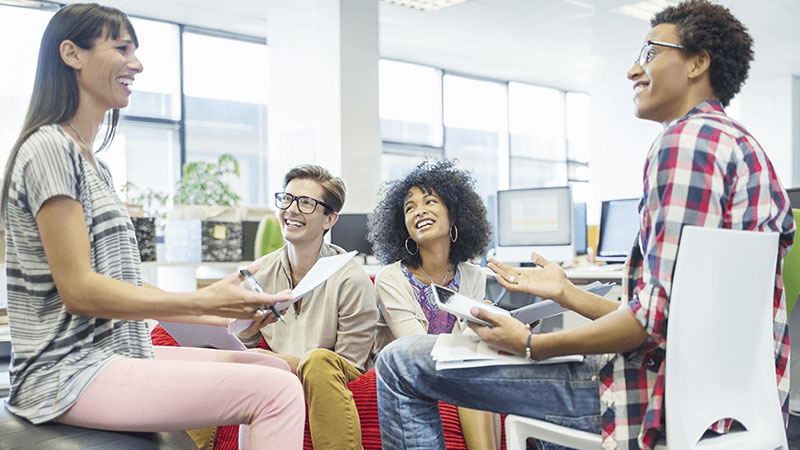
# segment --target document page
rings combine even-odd
[[[502,354],[490,348],[476,336],[464,335],[440,334],[430,354],[436,362],[436,369],[441,370],[474,367],[502,365],[533,364],[523,356]],[[578,362],[583,361],[583,355],[570,355],[545,359],[537,362],[536,364],[548,364],[566,362]]]
[[[211,325],[179,323],[175,322],[159,321],[162,326],[181,346],[190,347],[213,348],[225,350],[246,350],[245,345],[237,338],[236,333],[232,332],[230,327],[215,326]]]
[[[301,298],[321,285],[337,272],[358,253],[356,250],[343,254],[320,258],[317,261],[299,283],[292,290],[293,301],[282,302],[275,304],[276,308],[282,312],[288,308],[293,303],[301,299]],[[237,319],[230,324],[229,328],[236,334],[248,328],[253,322],[252,320]],[[263,286],[265,292],[271,292],[269,286]]]

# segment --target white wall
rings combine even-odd
[[[797,145],[793,136],[793,130],[798,127],[797,122],[798,112],[793,104],[795,78],[790,76],[775,78],[748,81],[738,96],[740,110],[738,119],[758,141],[769,157],[781,181],[786,188],[793,184],[793,160],[797,159]]]
[[[626,74],[632,63],[633,57],[627,53],[598,55],[593,61],[593,79],[590,91],[592,106],[592,158],[591,162],[592,174],[592,192],[593,198],[588,201],[587,219],[590,224],[599,224],[600,202],[607,199],[640,197],[642,188],[642,172],[646,154],[653,140],[661,130],[661,124],[636,118],[633,113],[633,94],[632,83],[626,78]]]
[[[593,141],[592,168],[593,198],[589,202],[588,219],[590,224],[599,224],[599,207],[602,200],[615,198],[636,197],[641,195],[643,166],[646,154],[653,140],[661,130],[660,124],[639,119],[633,115],[633,99],[632,83],[626,79],[626,73],[632,63],[631,56],[627,54],[607,55],[598,56],[593,62],[594,78],[589,92],[592,100],[592,127]],[[749,80],[737,96],[738,108],[737,118],[755,136],[767,153],[785,187],[800,186],[800,76],[788,76],[778,78]]]

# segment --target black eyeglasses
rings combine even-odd
[[[643,66],[648,63],[652,61],[655,55],[652,52],[652,46],[655,45],[678,49],[684,49],[685,46],[678,44],[671,43],[658,41],[649,40],[645,42],[640,50],[638,57],[636,61],[639,65],[639,66]]]
[[[288,209],[292,203],[296,201],[300,212],[306,214],[310,214],[314,213],[317,206],[319,204],[328,209],[333,210],[331,206],[323,202],[307,196],[295,196],[285,192],[275,193],[275,203],[276,207],[282,210]]]

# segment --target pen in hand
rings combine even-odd
[[[244,278],[244,282],[247,289],[254,291],[258,293],[264,293],[263,288],[253,275],[248,271],[244,269],[240,269],[240,273]],[[272,305],[267,305],[274,315],[282,322],[286,325],[286,322],[282,315],[275,306],[276,305],[270,304]]]

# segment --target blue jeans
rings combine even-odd
[[[583,362],[551,364],[495,366],[437,371],[430,354],[437,337],[426,335],[402,337],[381,350],[376,363],[378,405],[383,446],[387,449],[445,449],[444,440],[438,405],[439,400],[459,406],[536,418],[598,434],[601,430],[600,419],[599,383],[600,358],[588,355]]]

